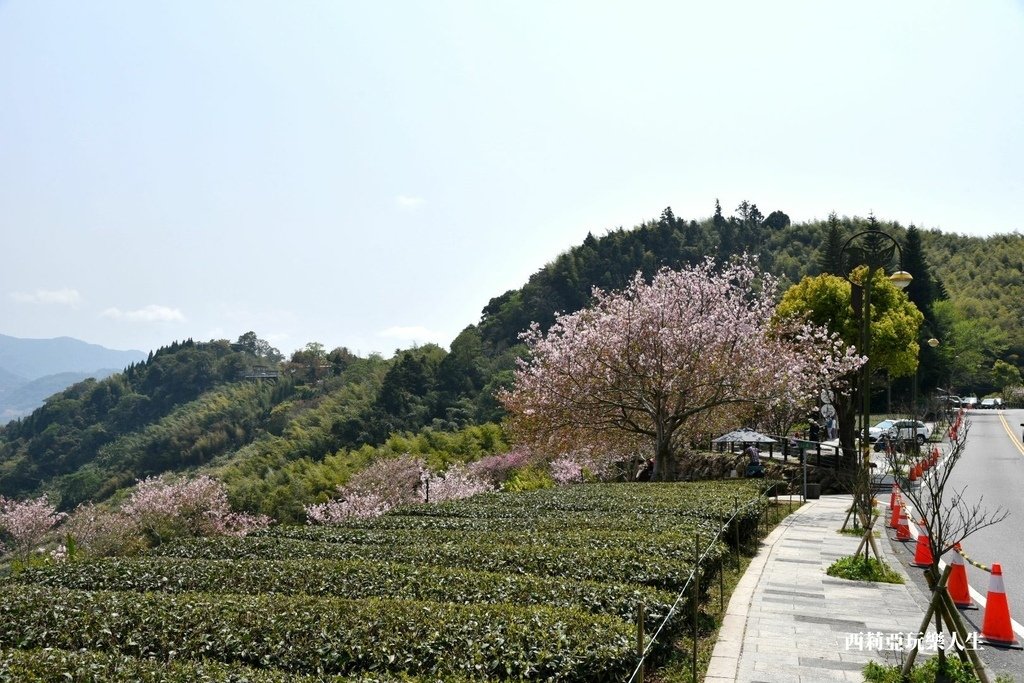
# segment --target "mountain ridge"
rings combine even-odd
[[[101,379],[122,370],[131,364],[146,359],[143,351],[111,349],[67,336],[36,339],[0,334],[0,425],[28,414],[42,406],[45,399],[78,382],[90,377]]]
[[[619,289],[639,271],[648,277],[660,267],[679,268],[715,256],[721,261],[746,250],[786,285],[821,272],[829,226],[826,222],[792,225],[780,211],[765,218],[746,202],[739,216],[685,221],[666,209],[658,220],[588,238],[544,265],[520,288],[491,298],[476,324],[469,324],[451,343],[449,352],[433,343],[397,352],[393,358],[358,357],[342,347],[329,351],[313,341],[282,364],[267,355],[268,345],[249,332],[236,341],[176,342],[105,380],[82,382],[58,394],[31,415],[0,428],[0,494],[8,496],[47,492],[67,510],[83,500],[101,500],[137,479],[166,472],[204,471],[224,481],[237,508],[301,522],[302,504],[325,501],[340,483],[377,457],[403,453],[425,454],[447,464],[494,451],[502,441],[495,390],[511,384],[517,359],[525,352],[517,336],[534,319],[546,328],[558,311],[571,312],[590,303],[592,288]],[[999,372],[1022,369],[1024,334],[1020,333],[1024,296],[1024,235],[1001,235],[986,239],[922,230],[920,240],[927,267],[947,292],[929,333],[942,340],[929,375],[922,373],[922,388],[955,375],[959,384],[990,391]],[[863,229],[864,219],[843,217],[834,222],[847,235]],[[257,364],[277,370],[273,380],[253,380],[247,371]],[[903,242],[909,231],[895,222],[881,227]],[[910,388],[894,386],[894,394],[908,393]]]

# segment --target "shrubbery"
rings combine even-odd
[[[139,482],[126,501],[117,509],[101,508],[90,503],[82,504],[70,515],[57,512],[44,496],[23,502],[0,499],[0,534],[13,540],[15,551],[23,561],[43,543],[47,536],[58,537],[54,542],[68,541],[53,552],[53,557],[63,560],[70,551],[96,557],[133,553],[147,546],[157,545],[173,538],[226,535],[239,537],[268,527],[272,521],[267,517],[234,512],[229,505],[225,487],[207,475],[175,482],[166,477],[148,478]]]
[[[160,531],[160,544],[141,556],[24,567],[0,584],[0,677],[10,670],[25,680],[58,680],[65,672],[74,680],[252,680],[366,680],[535,680],[600,681],[623,680],[635,665],[635,614],[644,604],[650,633],[672,614],[652,659],[662,657],[690,607],[688,591],[672,613],[678,592],[698,570],[703,588],[710,586],[727,546],[714,536],[735,513],[735,528],[729,527],[723,540],[747,539],[766,504],[757,482],[703,482],[689,484],[587,484],[514,493],[494,492],[456,500],[402,505],[377,518],[350,518],[332,526],[278,526],[245,537],[177,535]],[[205,527],[205,516],[182,513],[181,528],[191,534],[221,533],[221,526]],[[153,511],[172,507],[159,486],[142,488],[134,503],[153,499]],[[67,524],[104,521],[85,507]],[[175,662],[157,674],[151,662]],[[207,509],[183,504],[193,498],[185,496],[179,511]],[[185,491],[215,491],[207,482]],[[144,518],[143,508],[124,506]],[[226,678],[225,670],[248,678]]]
[[[302,674],[330,674],[378,670],[428,675],[471,675],[483,678],[564,678],[570,675],[576,680],[617,681],[627,675],[635,638],[632,627],[621,620],[572,610],[504,605],[468,605],[371,599],[358,601],[297,596],[268,595],[258,596],[81,591],[35,586],[0,587],[0,643],[6,647],[108,650],[135,657],[204,659],[274,668]]]

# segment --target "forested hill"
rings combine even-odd
[[[323,500],[354,471],[382,452],[414,452],[434,460],[469,459],[504,448],[494,390],[511,381],[516,356],[524,352],[517,335],[535,320],[547,327],[559,311],[574,311],[588,303],[592,287],[619,289],[639,270],[648,275],[663,266],[673,267],[750,252],[786,283],[820,271],[842,239],[865,226],[863,219],[837,218],[794,225],[780,210],[766,216],[746,201],[729,217],[718,209],[710,219],[684,220],[667,208],[658,220],[588,238],[543,267],[521,288],[491,299],[477,324],[467,326],[446,350],[433,344],[406,350],[389,359],[357,357],[342,347],[330,351],[315,341],[287,359],[250,331],[236,341],[176,342],[108,379],[84,381],[50,398],[41,409],[0,429],[0,496],[21,497],[46,492],[65,510],[85,500],[102,500],[144,476],[199,468],[222,478],[236,504],[286,520],[299,520],[303,503]],[[955,383],[982,393],[1018,378],[1024,349],[1024,239],[1018,234],[976,238],[882,223],[882,227],[909,247],[916,287],[925,291],[928,331],[943,341],[937,356],[926,359],[931,370],[922,374],[922,384]]]
[[[407,350],[390,359],[357,357],[342,347],[329,352],[312,342],[286,361],[268,344],[249,332],[236,341],[176,342],[118,374],[100,381],[87,380],[51,397],[41,409],[0,429],[0,495],[17,498],[45,492],[65,510],[87,500],[102,500],[146,476],[201,468],[211,470],[230,483],[238,504],[285,519],[294,519],[303,504],[327,495],[360,464],[365,464],[377,448],[475,456],[504,447],[498,427],[473,428],[499,416],[488,381],[499,374],[494,363],[483,357],[476,330],[471,328],[453,343],[450,353],[434,344]],[[404,432],[420,434],[412,447],[390,437]]]
[[[488,352],[494,355],[516,344],[518,335],[532,320],[549,327],[557,311],[572,312],[588,304],[592,287],[620,289],[639,270],[648,276],[659,268],[696,264],[711,255],[720,261],[744,252],[756,255],[762,268],[781,278],[783,287],[824,270],[830,249],[867,226],[867,219],[831,216],[826,220],[794,224],[781,210],[764,217],[754,204],[742,202],[733,215],[726,217],[717,205],[713,217],[690,221],[665,208],[660,217],[629,230],[615,229],[596,239],[591,233],[582,244],[562,254],[535,273],[521,289],[511,290],[491,300],[482,312],[479,329]],[[966,390],[984,392],[1001,387],[998,371],[1005,362],[1024,372],[1024,237],[1019,233],[972,237],[880,221],[880,227],[899,241],[913,261],[907,245],[908,231],[914,232],[927,274],[916,273],[915,293],[926,287],[926,301],[949,299],[927,312],[929,333],[945,342],[939,351],[947,356],[945,366],[932,369],[931,383],[952,381]]]

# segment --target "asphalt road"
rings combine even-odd
[[[1001,563],[1012,619],[1024,624],[1024,445],[1021,441],[1024,410],[972,410],[967,415],[970,426],[965,453],[950,477],[950,482],[957,490],[964,489],[964,500],[970,504],[978,502],[991,513],[999,509],[1008,511],[1009,515],[1004,521],[976,532],[963,542],[964,552],[973,559],[986,565]],[[997,650],[987,647],[982,652],[983,660],[998,673],[1009,673],[1015,680],[1024,680],[1024,650]],[[990,577],[987,572],[967,565],[970,586],[983,595],[987,593]],[[980,629],[982,616],[980,611],[969,611],[962,613]]]

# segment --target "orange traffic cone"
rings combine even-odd
[[[905,508],[901,508],[900,513],[896,536],[896,540],[901,541],[906,541],[911,540],[912,537],[909,528],[908,520]]]
[[[931,566],[933,558],[930,546],[929,537],[923,533],[918,536],[914,559],[911,563],[912,566],[924,568]]]
[[[960,553],[960,544],[955,544],[952,560],[952,569],[947,582],[947,590],[956,607],[963,609],[968,609],[973,607],[973,602],[970,595],[969,586],[966,570],[963,558]]]
[[[909,468],[908,477],[909,481],[914,482],[920,477],[917,471],[917,467],[918,466],[914,465]]]
[[[898,494],[892,507],[892,513],[889,525],[892,528],[898,528],[902,507],[902,502],[900,497]]]
[[[892,485],[889,506],[890,504],[890,509],[895,510],[897,503],[899,494],[899,490],[896,481],[893,481]]]
[[[1019,642],[1014,637],[1008,603],[1000,564],[994,563],[991,570],[991,577],[986,599],[986,606],[981,634],[981,639],[990,644],[1006,646],[1019,646]]]

